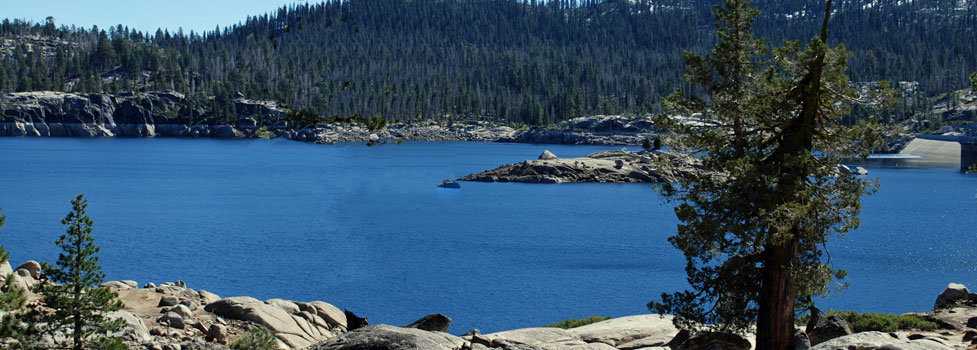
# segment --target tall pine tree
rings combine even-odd
[[[61,222],[67,226],[66,234],[62,235],[55,243],[64,250],[59,256],[56,265],[42,263],[42,269],[51,281],[59,284],[40,284],[38,290],[45,304],[52,312],[43,314],[41,318],[47,325],[48,332],[66,331],[72,336],[72,349],[82,350],[87,343],[100,341],[100,335],[120,329],[125,321],[118,319],[107,319],[104,313],[120,310],[123,306],[116,293],[105,287],[98,287],[103,281],[104,277],[98,258],[99,247],[95,245],[92,235],[92,221],[86,214],[87,202],[80,193],[72,202],[73,209]]]
[[[809,307],[813,296],[826,296],[834,279],[844,278],[844,271],[834,270],[825,260],[825,242],[833,235],[840,235],[858,226],[861,196],[873,190],[872,182],[839,170],[841,160],[865,157],[879,140],[877,130],[869,126],[843,127],[838,121],[850,111],[842,102],[856,99],[844,73],[849,53],[842,48],[829,48],[826,43],[831,1],[827,2],[821,33],[803,48],[799,42],[788,42],[769,53],[762,40],[753,38],[751,26],[759,12],[749,6],[750,0],[727,0],[715,12],[719,41],[709,56],[685,55],[689,81],[700,86],[707,95],[704,99],[675,92],[663,102],[673,112],[689,116],[699,113],[713,123],[684,123],[677,119],[659,115],[657,124],[676,135],[669,145],[678,150],[702,155],[703,164],[716,173],[687,178],[675,185],[662,185],[662,195],[679,203],[675,211],[681,223],[669,241],[685,253],[690,291],[662,295],[662,300],[649,303],[650,310],[677,315],[676,324],[684,328],[709,328],[721,331],[744,332],[756,324],[756,350],[793,349],[795,306]]]

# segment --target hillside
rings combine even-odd
[[[5,20],[0,27],[0,92],[50,90],[76,92],[175,91],[186,94],[193,105],[211,110],[230,123],[239,117],[233,100],[239,97],[280,100],[295,109],[337,118],[382,116],[390,120],[435,119],[491,120],[513,124],[545,124],[593,114],[637,114],[659,111],[659,97],[685,85],[681,84],[683,50],[702,52],[715,44],[711,12],[715,1],[664,0],[618,1],[562,1],[361,0],[287,6],[272,13],[245,18],[242,24],[205,33],[135,32],[122,25],[110,28],[79,28]],[[977,29],[977,2],[953,0],[897,1],[892,0],[840,1],[832,19],[832,41],[844,43],[852,52],[849,71],[853,81],[918,81],[919,94],[892,113],[898,121],[928,108],[924,98],[967,86],[966,73],[977,70]],[[821,0],[785,1],[759,0],[754,4],[764,12],[753,28],[770,43],[808,39],[821,20]]]

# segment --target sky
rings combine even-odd
[[[212,31],[217,26],[223,27],[242,22],[250,15],[257,15],[274,11],[281,6],[296,3],[306,3],[292,0],[157,0],[153,1],[135,0],[0,0],[0,18],[19,19],[26,19],[36,23],[44,23],[46,17],[53,16],[57,26],[72,25],[88,28],[94,25],[104,28],[121,24],[140,31],[154,33],[158,27],[174,32],[181,26],[185,33],[194,32]]]

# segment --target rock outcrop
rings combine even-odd
[[[0,136],[10,136],[125,137],[215,137],[219,138],[254,137],[255,125],[230,125],[207,111],[193,107],[182,93],[170,92],[125,93],[116,95],[102,94],[80,94],[61,92],[41,91],[35,92],[7,93],[0,97]],[[283,123],[285,119],[285,110],[261,101],[238,99],[235,104],[239,112],[258,117],[269,125]]]
[[[0,95],[0,136],[123,137],[192,137],[231,138],[280,137],[291,140],[324,144],[340,142],[369,142],[375,145],[403,139],[410,140],[498,142],[598,145],[602,144],[629,145],[641,144],[644,139],[654,137],[657,131],[650,119],[618,116],[598,116],[577,118],[546,129],[519,130],[486,122],[444,125],[433,121],[426,121],[394,124],[381,131],[371,130],[361,123],[353,122],[320,123],[312,125],[306,122],[293,122],[288,119],[289,111],[274,101],[256,100],[239,97],[233,101],[238,116],[233,121],[210,111],[180,93],[168,91],[110,94],[87,94],[50,91],[9,93]]]
[[[666,151],[653,151],[631,152],[622,150],[599,152],[581,158],[534,160],[530,160],[520,163],[505,165],[495,169],[463,177],[457,180],[464,181],[497,182],[553,183],[576,182],[613,182],[618,183],[653,182],[673,182],[693,174],[701,174],[707,171],[698,160],[690,156]],[[663,167],[659,164],[670,164],[670,167]]]
[[[852,331],[846,321],[841,317],[837,315],[831,315],[820,320],[807,334],[809,340],[811,345],[816,345],[830,340],[836,338],[852,334]]]
[[[434,350],[456,350],[463,349],[467,342],[459,337],[440,332],[431,332],[413,328],[404,328],[385,325],[378,325],[360,328],[349,332],[329,341],[310,347],[309,350],[354,350],[365,349],[388,350],[411,350],[415,349]]]
[[[245,335],[249,329],[258,326],[268,328],[275,336],[281,349],[350,350],[354,349],[531,350],[615,350],[750,349],[754,340],[751,334],[744,336],[703,332],[695,334],[675,329],[672,316],[640,315],[616,318],[571,329],[547,328],[525,328],[486,334],[473,330],[460,337],[445,333],[451,320],[442,314],[428,315],[404,327],[385,325],[367,326],[366,320],[322,301],[300,302],[281,299],[258,300],[250,297],[221,298],[209,292],[190,289],[181,281],[160,284],[146,283],[147,288],[136,288],[136,281],[109,281],[103,285],[117,291],[125,306],[124,310],[109,313],[107,317],[124,320],[124,328],[110,335],[121,338],[131,349],[227,349],[229,344]],[[945,306],[921,316],[939,323],[943,329],[934,331],[902,330],[895,332],[866,332],[851,334],[840,318],[826,317],[811,333],[811,340],[818,343],[810,349],[825,350],[872,349],[965,349],[977,342],[977,308],[970,303],[972,295],[963,285],[952,284],[939,296]],[[13,275],[17,283],[37,283],[26,266]],[[67,341],[64,332],[47,338],[48,344]],[[806,346],[806,335],[798,330],[794,338]],[[0,271],[12,270],[9,264],[0,264]],[[37,303],[36,295],[28,303]]]
[[[323,302],[311,303],[303,303],[274,299],[263,302],[249,297],[234,297],[219,300],[205,306],[203,310],[225,318],[252,322],[267,328],[287,345],[293,348],[304,348],[316,343],[332,338],[346,330],[346,325],[335,321],[335,308],[330,305],[321,310],[320,306],[329,305]]]
[[[622,349],[635,349],[656,346],[665,346],[679,332],[672,323],[673,316],[649,315],[638,315],[611,319],[575,328],[569,329],[568,332],[579,337],[584,341],[590,343],[602,343]]]
[[[954,349],[950,339],[939,336],[929,336],[913,339],[896,333],[874,332],[857,333],[833,339],[816,345],[810,348],[812,350],[822,350],[879,349],[922,350],[947,350]]]
[[[977,294],[969,292],[969,291],[965,285],[954,283],[950,283],[938,296],[934,304],[934,310],[944,309],[965,302],[977,302]]]

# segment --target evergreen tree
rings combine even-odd
[[[15,286],[13,282],[13,275],[9,274],[6,276],[1,276],[5,281],[0,286],[0,312],[5,313],[0,320],[0,339],[18,339],[21,335],[20,319],[17,317],[23,312],[26,301],[26,297],[23,290]],[[9,255],[0,244],[0,264],[7,263]],[[0,213],[0,227],[5,226],[5,217]]]
[[[42,269],[50,281],[61,284],[40,284],[38,290],[46,306],[54,311],[40,316],[47,325],[46,330],[52,332],[65,329],[72,337],[72,346],[74,350],[82,350],[88,344],[102,342],[100,335],[110,331],[116,331],[123,326],[124,321],[120,319],[110,320],[105,317],[104,313],[120,310],[123,306],[116,293],[107,288],[97,286],[103,282],[104,275],[98,262],[99,247],[95,245],[92,235],[92,221],[86,214],[87,202],[80,193],[72,202],[73,209],[61,222],[67,226],[66,234],[61,236],[56,242],[63,250],[58,259],[56,265],[42,263]]]
[[[975,72],[971,74],[969,78],[971,83],[971,89],[976,95],[977,93],[977,72]]]
[[[675,185],[665,184],[659,188],[664,197],[679,202],[675,210],[680,223],[670,243],[685,253],[690,290],[665,295],[647,305],[654,311],[676,315],[676,324],[684,329],[707,328],[721,331],[742,332],[756,325],[756,350],[793,349],[795,305],[813,308],[812,296],[825,297],[833,280],[843,278],[845,272],[829,267],[824,259],[826,240],[857,227],[861,196],[874,190],[872,182],[838,170],[841,160],[864,158],[878,141],[878,130],[870,126],[844,127],[838,122],[850,109],[838,102],[853,99],[844,71],[849,53],[842,48],[830,48],[826,43],[831,1],[827,2],[821,33],[802,49],[800,42],[787,42],[770,53],[761,40],[752,36],[752,24],[759,12],[749,6],[750,0],[727,0],[715,12],[719,41],[709,56],[685,55],[689,81],[702,87],[708,98],[688,97],[677,91],[664,100],[664,105],[674,112],[685,115],[698,113],[715,122],[706,125],[685,123],[663,115],[655,119],[662,128],[676,134],[669,144],[678,150],[701,155],[704,166],[716,172],[690,177]]]

